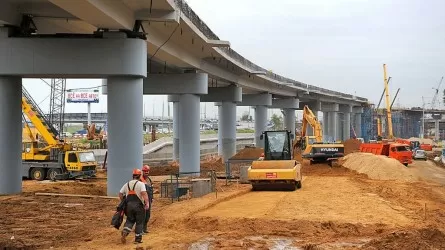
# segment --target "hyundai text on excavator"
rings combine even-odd
[[[43,113],[24,87],[22,89],[23,93],[22,100],[22,109],[23,115],[26,115],[43,141],[39,141],[27,124],[25,118],[25,130],[28,130],[29,138],[23,141],[22,154],[23,177],[36,180],[53,179],[65,179],[79,177],[93,177],[96,173],[97,162],[92,151],[73,151],[72,145],[64,142],[57,138],[58,132],[48,121],[44,116]]]
[[[331,165],[336,162],[339,158],[344,156],[344,145],[340,143],[323,143],[323,135],[322,128],[317,118],[309,108],[307,105],[305,105],[303,111],[302,131],[300,136],[297,136],[295,142],[293,146],[294,154],[297,160],[301,160],[306,159],[311,163],[322,162],[326,162]],[[309,125],[313,128],[314,136],[306,135],[307,126]]]
[[[301,164],[292,158],[291,142],[292,140],[290,131],[264,131],[259,139],[264,141],[264,158],[252,162],[251,166],[248,169],[248,180],[251,182],[252,190],[289,190],[293,191],[297,188],[301,188],[302,184],[301,169]]]

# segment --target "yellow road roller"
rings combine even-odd
[[[302,187],[301,180],[301,164],[292,158],[291,140],[292,140],[290,131],[282,130],[284,131],[266,131],[261,134],[260,139],[264,141],[264,154],[257,160],[252,162],[251,166],[248,169],[248,179],[250,182],[254,191],[261,190],[288,190],[293,191]]]

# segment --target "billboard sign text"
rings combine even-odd
[[[85,90],[80,89],[78,90],[67,90],[67,103],[99,103],[99,90],[95,89],[96,90],[92,90],[84,89]]]

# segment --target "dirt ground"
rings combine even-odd
[[[102,195],[106,193],[106,179],[77,182],[73,181],[52,183],[24,181],[22,195],[0,196],[0,248],[13,247],[8,249],[115,249],[191,249],[406,249],[445,249],[445,187],[434,178],[413,182],[390,180],[373,180],[346,168],[338,167],[331,168],[325,165],[302,166],[303,177],[302,188],[293,192],[252,192],[249,185],[233,184],[225,186],[225,180],[219,180],[217,195],[212,193],[203,197],[175,202],[155,196],[149,234],[144,236],[144,242],[138,246],[131,243],[134,234],[130,235],[127,245],[120,244],[119,231],[111,227],[110,222],[118,201],[113,199],[34,196],[34,192],[48,192]],[[423,170],[420,162],[414,172]],[[155,184],[157,188],[162,177],[158,177]]]

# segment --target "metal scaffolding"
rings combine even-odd
[[[57,129],[58,135],[60,139],[63,137],[64,118],[65,108],[65,101],[66,83],[66,79],[62,79],[58,78],[59,79],[51,79],[50,107],[48,117],[50,123]]]

